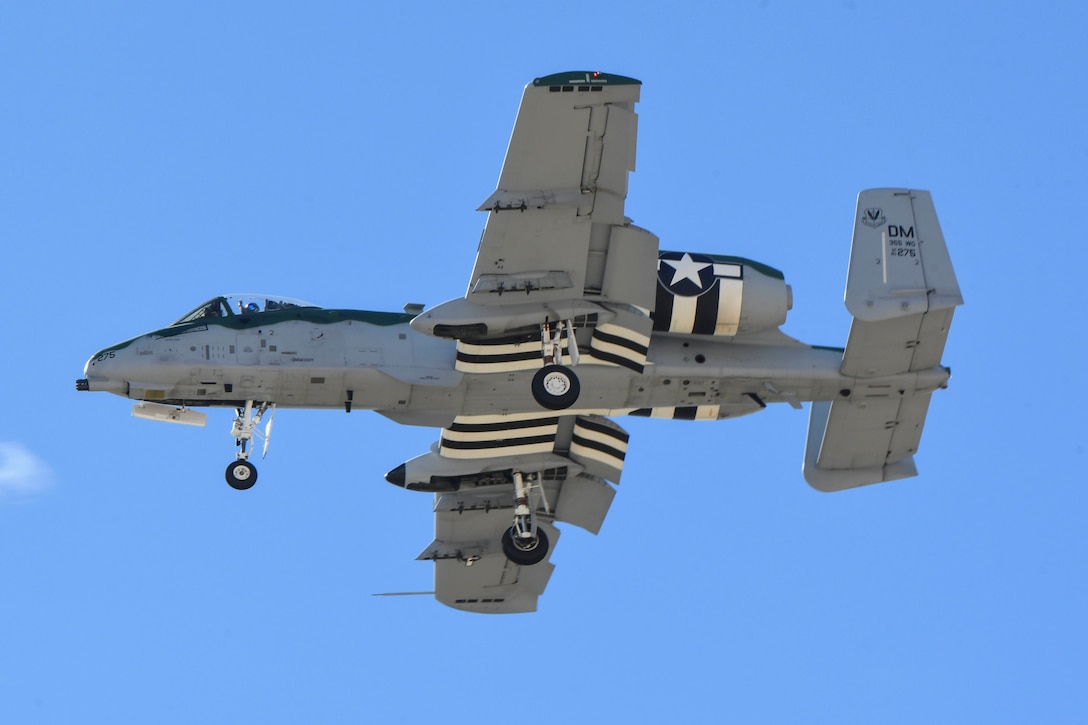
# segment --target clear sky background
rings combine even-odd
[[[136,722],[627,722],[1086,722],[1088,590],[1084,282],[1088,149],[1088,12],[1082,2],[788,1],[644,4],[594,3],[220,3],[0,2],[0,293],[4,313],[0,421],[0,721],[7,723]],[[733,422],[695,423],[620,419],[632,435],[624,481],[599,537],[568,526],[552,560],[558,567],[535,615],[492,617],[455,612],[426,597],[379,598],[373,592],[430,590],[433,566],[413,559],[432,539],[431,497],[387,485],[383,473],[429,448],[438,431],[400,426],[369,412],[280,411],[259,484],[245,494],[228,489],[221,472],[233,454],[229,410],[213,410],[205,430],[133,420],[127,400],[73,390],[88,355],[103,346],[164,325],[216,293],[263,290],[334,306],[399,311],[405,302],[435,303],[463,294],[485,216],[473,209],[493,191],[523,87],[537,75],[593,68],[642,79],[638,156],[626,212],[670,249],[744,255],[784,270],[796,301],[784,331],[811,344],[844,345],[850,319],[842,303],[856,193],[874,185],[931,189],[967,304],[957,312],[944,360],[954,371],[949,390],[934,395],[914,479],[832,495],[813,492],[800,476],[807,414],[784,406]]]

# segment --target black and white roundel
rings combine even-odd
[[[708,256],[696,253],[664,252],[659,256],[658,269],[659,283],[675,295],[689,297],[702,295],[713,287],[716,278],[714,260]]]

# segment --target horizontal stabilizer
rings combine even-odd
[[[860,403],[845,401],[812,403],[803,471],[806,481],[817,490],[829,492],[916,476],[913,454],[917,449],[930,396],[924,395],[902,400]]]
[[[817,402],[812,405],[803,470],[807,482],[820,491],[834,491],[918,475],[912,458],[918,448],[933,389],[944,386],[949,374],[941,360],[955,307],[964,303],[929,192],[903,189],[872,189],[859,193],[845,298],[846,305],[854,318],[839,372],[852,382],[834,402]]]

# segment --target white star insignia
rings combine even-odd
[[[665,264],[671,267],[674,271],[672,279],[669,283],[670,288],[674,286],[680,281],[689,280],[694,283],[699,289],[703,289],[700,273],[704,270],[711,264],[694,261],[688,253],[685,253],[680,260],[670,260],[664,259],[660,261]]]

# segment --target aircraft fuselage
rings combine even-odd
[[[371,409],[405,424],[446,426],[458,415],[516,414],[543,410],[528,392],[533,370],[478,374],[456,370],[456,343],[414,331],[408,314],[304,308],[187,322],[145,334],[96,353],[86,364],[82,389],[111,392],[132,399],[188,407],[244,405],[246,400],[299,408]],[[886,395],[889,388],[912,393],[934,390],[948,379],[945,369],[861,381],[841,375],[842,349],[810,347],[782,337],[781,344],[737,343],[714,338],[654,333],[647,355],[648,364],[641,374],[604,365],[578,365],[583,390],[576,409],[611,414],[713,420],[756,412],[770,403],[833,400],[846,396]],[[540,342],[525,342],[526,350],[539,349]]]

